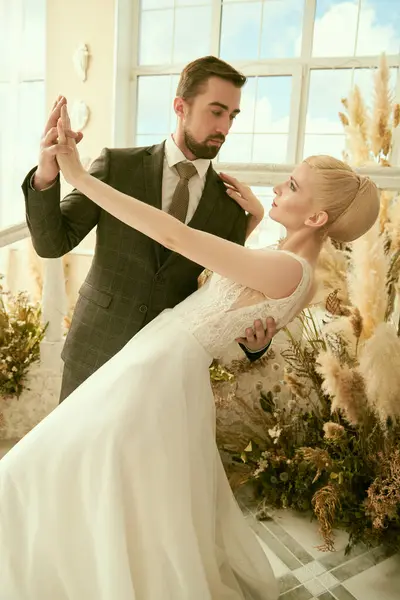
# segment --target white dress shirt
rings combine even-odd
[[[197,159],[193,161],[188,161],[182,152],[175,143],[172,135],[167,138],[165,144],[164,163],[163,167],[162,190],[162,207],[163,211],[168,212],[176,186],[180,179],[175,166],[178,162],[190,162],[195,166],[197,173],[189,181],[189,202],[187,214],[185,223],[188,223],[192,218],[199,204],[204,188],[208,169],[211,161],[207,159]]]

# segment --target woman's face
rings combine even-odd
[[[313,170],[307,163],[303,162],[295,168],[289,179],[285,182],[274,187],[275,197],[271,208],[269,214],[272,219],[282,224],[286,229],[289,234],[306,228],[323,226],[327,220],[327,216],[325,212],[318,210],[313,202],[313,190],[317,184]]]

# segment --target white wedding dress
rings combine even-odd
[[[0,462],[0,600],[275,600],[278,595],[277,585],[269,563],[253,532],[248,526],[231,492],[215,443],[215,407],[208,371],[211,360],[258,318],[274,317],[278,327],[282,327],[294,317],[310,288],[311,267],[302,259],[303,279],[294,294],[285,300],[270,300],[258,293],[215,275],[202,288],[172,310],[167,310],[143,329],[114,357],[86,381],[12,449]]]

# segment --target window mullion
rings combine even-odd
[[[222,17],[222,8],[223,0],[212,0],[212,16],[211,14],[212,21],[211,36],[210,49],[210,53],[215,56],[219,56],[220,42],[221,27]]]
[[[294,155],[294,162],[297,163],[302,159],[305,137],[310,78],[310,64],[312,61],[312,53],[316,4],[317,0],[306,0],[303,23],[301,55],[302,63],[301,72],[297,77],[301,80],[301,84],[297,83],[295,91],[300,87],[300,96],[297,108],[297,114],[293,114],[293,119],[297,116],[297,128],[296,121],[293,120],[293,127],[296,131],[296,135],[293,134],[293,139],[297,140]]]

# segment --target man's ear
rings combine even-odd
[[[183,98],[179,97],[175,97],[173,104],[174,110],[177,117],[183,118],[185,115],[185,101]]]

